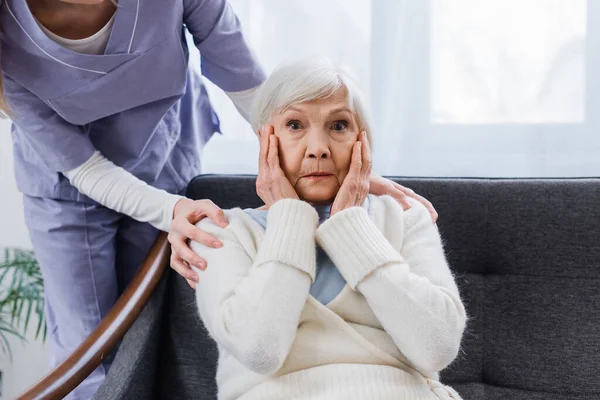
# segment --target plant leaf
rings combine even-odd
[[[37,324],[35,336],[37,338],[43,330],[43,340],[46,338],[47,329],[44,319],[43,277],[33,251],[27,250],[5,248],[3,252],[4,258],[0,260],[0,350],[6,353],[10,353],[7,335],[13,335],[23,340],[34,315],[37,320]]]

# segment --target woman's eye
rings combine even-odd
[[[333,123],[332,128],[333,130],[338,131],[342,131],[348,128],[348,122],[346,121],[337,121]]]
[[[299,121],[295,120],[291,120],[286,123],[286,126],[292,130],[298,130],[302,128],[301,124]]]

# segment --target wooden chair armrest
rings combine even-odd
[[[17,400],[62,399],[75,388],[97,368],[105,357],[113,351],[142,311],[160,280],[168,264],[170,253],[170,247],[165,233],[161,233],[153,245],[142,266],[124,292],[110,311],[88,338],[67,358],[40,380],[17,398]]]

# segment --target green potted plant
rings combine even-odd
[[[7,338],[12,335],[24,340],[31,322],[35,320],[36,325],[35,338],[37,339],[41,334],[44,340],[46,336],[46,327],[44,317],[44,305],[43,282],[41,271],[33,251],[20,249],[7,248],[0,252],[0,350],[12,359],[12,352]]]

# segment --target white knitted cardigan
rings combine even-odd
[[[196,291],[198,309],[207,329],[218,345],[220,354],[217,378],[220,399],[321,399],[325,400],[380,399],[461,399],[456,392],[438,382],[438,372],[450,364],[457,355],[466,321],[466,315],[455,281],[446,261],[439,233],[426,209],[416,202],[405,212],[393,198],[370,196],[369,213],[359,207],[342,210],[318,227],[318,215],[310,205],[299,200],[281,200],[269,209],[266,231],[241,209],[225,211],[230,225],[223,230],[205,219],[198,226],[224,241],[224,247],[215,250],[192,242],[192,249],[207,260],[207,271],[198,271],[200,278]],[[335,299],[325,306],[309,295],[309,289],[316,272],[316,244],[321,245],[348,283]]]

